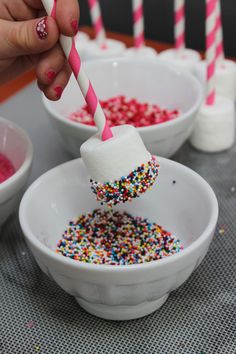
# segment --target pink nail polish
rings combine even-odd
[[[61,97],[63,90],[64,89],[60,86],[56,86],[54,89],[55,93],[56,93],[56,97],[59,99]]]
[[[73,30],[74,34],[77,34],[78,30],[78,21],[77,20],[73,20],[71,23],[71,26]]]
[[[38,37],[42,40],[46,39],[48,34],[47,29],[47,17],[45,17],[39,21],[36,26],[36,30]]]
[[[52,70],[48,71],[46,74],[47,78],[49,81],[53,81],[54,77],[55,79],[56,73],[56,72]]]

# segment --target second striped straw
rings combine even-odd
[[[175,47],[178,52],[181,53],[181,52],[185,47],[185,0],[174,0],[174,4],[175,8],[174,10],[175,16],[175,23],[174,27],[175,37]]]
[[[132,0],[133,14],[133,26],[134,38],[134,42],[135,48],[139,49],[145,45],[144,38],[144,26],[143,7],[143,1],[141,0]]]
[[[96,39],[101,46],[105,45],[106,35],[103,22],[100,5],[98,0],[88,0],[88,1],[90,12],[91,17],[95,33]]]
[[[215,31],[216,15],[215,11],[216,7],[216,0],[206,0],[206,50],[207,72],[207,89],[206,104],[209,105],[213,105],[215,102],[215,68],[216,58]]]

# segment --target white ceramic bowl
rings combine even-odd
[[[136,98],[143,102],[151,102],[170,109],[180,108],[182,113],[179,118],[162,124],[154,125],[149,127],[137,128],[140,134],[150,152],[161,156],[168,157],[172,156],[190,135],[195,121],[196,114],[202,102],[202,88],[198,81],[190,74],[181,72],[167,64],[162,62],[157,59],[140,59],[121,58],[117,59],[111,59],[92,61],[85,63],[85,69],[89,76],[92,80],[96,91],[100,99],[106,99],[110,97],[122,94]],[[56,130],[58,130],[65,148],[76,157],[80,156],[80,145],[92,135],[96,133],[96,128],[82,124],[77,123],[65,118],[85,104],[77,84],[74,78],[72,78],[64,93],[60,101],[56,102],[52,102],[43,97],[43,102],[51,120]]]
[[[185,249],[179,253],[164,259],[143,264],[124,266],[97,265],[84,263],[65,258],[55,252],[56,246],[69,221],[81,213],[85,213],[99,207],[89,187],[89,177],[81,159],[77,159],[64,164],[48,172],[35,181],[24,195],[20,207],[20,223],[28,245],[41,269],[68,293],[75,297],[79,304],[90,313],[103,318],[115,320],[126,320],[144,316],[158,309],[166,300],[170,292],[176,289],[186,280],[203,259],[206,254],[214,232],[218,216],[218,206],[216,198],[210,186],[197,174],[188,168],[170,160],[159,158],[161,167],[157,185],[140,198],[118,208],[131,212],[135,216],[148,217],[151,221],[155,221],[178,236],[184,244]]]
[[[33,153],[33,148],[30,140],[26,133],[19,127],[15,124],[5,119],[0,117],[0,152],[7,156],[13,164],[16,171],[13,176],[8,179],[2,183],[0,183],[0,228],[3,223],[14,210],[16,208],[23,189],[26,183],[30,173],[32,161]]]

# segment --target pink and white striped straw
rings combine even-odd
[[[88,0],[90,12],[91,17],[95,33],[96,39],[100,45],[104,44],[106,37],[106,35],[103,23],[100,5],[98,0]]]
[[[175,17],[175,23],[174,27],[175,39],[175,46],[176,50],[180,51],[184,49],[185,47],[185,0],[174,0],[174,4],[175,8],[174,7]]]
[[[81,59],[76,49],[75,44],[74,38],[68,37],[60,34],[60,43],[62,48],[71,67],[82,93],[94,119],[96,125],[103,141],[107,140],[113,136],[112,132],[107,123],[105,116],[98,99],[95,93],[91,83],[86,74],[82,66]],[[50,15],[56,19],[56,0],[42,0],[45,9],[48,15]]]
[[[135,48],[139,49],[145,45],[144,36],[144,25],[143,6],[143,1],[141,0],[132,0],[133,14],[133,26],[134,40],[134,44]]]
[[[215,101],[215,68],[216,58],[215,51],[216,47],[215,42],[215,27],[216,11],[215,13],[216,5],[216,0],[206,0],[206,49],[207,71],[207,89],[206,104],[209,105],[214,105]]]
[[[225,57],[224,53],[223,36],[222,18],[221,11],[221,4],[220,0],[216,0],[216,57],[217,63],[222,63]]]

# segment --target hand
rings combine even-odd
[[[78,0],[57,0],[56,15],[57,24],[52,17],[46,16],[41,0],[0,0],[0,84],[4,83],[16,77],[20,74],[34,67],[36,72],[39,87],[49,99],[54,100],[59,99],[70,77],[71,71],[58,42],[60,32],[68,36],[74,36],[78,30],[79,11]]]

